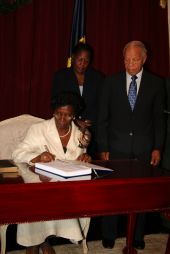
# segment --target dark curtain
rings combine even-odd
[[[159,0],[116,0],[106,0],[108,1],[100,0],[92,1],[88,0],[87,3],[87,29],[86,29],[88,41],[95,47],[95,52],[96,56],[94,64],[106,73],[116,72],[123,68],[122,55],[122,49],[127,42],[131,40],[140,40],[144,42],[148,49],[148,53],[147,68],[161,76],[168,75],[169,66],[168,33],[168,18],[167,9],[162,9],[159,5]]]
[[[54,71],[66,66],[70,40],[71,28],[74,0],[33,0],[31,4],[25,6],[12,13],[6,14],[0,14],[0,115],[0,120],[16,116],[22,114],[31,114],[40,117],[47,118],[51,117],[52,113],[50,106],[50,97],[51,87]],[[95,54],[93,66],[106,74],[119,71],[123,69],[122,54],[122,48],[129,40],[142,40],[146,45],[148,49],[148,53],[147,68],[153,72],[163,77],[170,75],[169,70],[168,33],[168,20],[167,9],[162,9],[159,5],[159,0],[99,0],[86,0],[86,37],[87,41],[94,49]]]

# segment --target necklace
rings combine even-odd
[[[70,132],[71,130],[71,126],[69,126],[69,129],[67,133],[63,135],[59,135],[60,138],[66,137]]]

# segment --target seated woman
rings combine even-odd
[[[12,157],[16,163],[20,163],[25,162],[32,165],[37,162],[48,162],[52,160],[58,159],[79,160],[87,162],[91,160],[90,156],[86,153],[86,148],[89,142],[89,138],[88,131],[79,127],[74,123],[74,119],[80,114],[83,109],[82,99],[79,95],[69,92],[65,92],[58,95],[56,98],[53,118],[49,120],[45,120],[40,123],[32,125],[23,141],[13,153]],[[80,241],[86,237],[89,228],[90,218],[80,218],[78,219],[73,219],[57,220],[41,222],[19,224],[17,230],[17,241],[19,244],[27,247],[26,252],[28,254],[32,253],[39,254],[39,248],[41,248],[44,254],[50,253],[52,254],[56,253],[46,240],[47,236],[53,235],[76,241]]]

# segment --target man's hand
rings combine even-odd
[[[157,166],[159,164],[161,157],[160,151],[158,150],[153,150],[151,156],[151,160],[150,164],[154,166]]]
[[[99,153],[99,159],[102,160],[109,160],[109,152],[103,152]]]

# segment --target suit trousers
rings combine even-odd
[[[121,216],[117,215],[113,215],[111,216],[104,216],[102,219],[102,237],[105,238],[113,240],[114,238],[115,240],[118,235],[118,227],[119,219],[121,219]],[[137,215],[137,216],[134,235],[134,240],[139,241],[143,241],[144,237],[145,229],[146,213],[141,213]],[[150,154],[148,153],[143,154],[139,156],[140,155],[133,155],[133,156],[129,154],[125,154],[115,151],[111,151],[110,154],[110,159],[134,159],[134,158],[138,159],[147,164],[149,164],[150,160]]]
[[[113,216],[104,216],[102,219],[102,237],[107,239],[114,240],[117,238],[118,234],[118,226],[119,220],[121,216],[115,215],[111,215]],[[143,241],[144,237],[145,229],[145,224],[146,214],[144,213],[142,213],[137,215],[136,223],[135,227],[134,240],[139,241]]]

